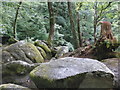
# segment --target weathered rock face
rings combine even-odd
[[[23,60],[29,63],[33,63],[36,62],[40,63],[44,61],[44,60],[41,54],[34,45],[28,42],[22,41],[18,42],[14,44],[12,44],[9,46],[5,47],[2,51],[2,59],[3,63],[5,63],[11,61],[19,60]]]
[[[120,71],[120,67],[119,66],[120,62],[120,58],[113,58],[109,59],[102,60],[102,61],[115,75],[115,88],[120,88],[120,73],[119,75]]]
[[[0,90],[32,90],[26,87],[20,86],[21,85],[12,84],[8,83],[10,84],[4,84],[0,85]]]
[[[39,66],[34,69],[34,70],[30,72],[30,76],[31,78],[38,88],[102,88],[112,88],[113,86],[113,79],[114,75],[111,71],[111,70],[107,68],[104,64],[96,60],[84,58],[76,58],[70,57],[66,57],[64,58],[58,59],[50,61],[51,62],[43,63]]]

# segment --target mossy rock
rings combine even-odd
[[[37,42],[36,40],[34,44],[37,46],[41,47],[46,53],[46,57],[47,59],[51,59],[52,57],[51,49],[46,45],[48,44],[46,44],[42,41],[41,40],[37,40]]]
[[[6,75],[6,76],[9,75],[23,75],[27,74],[33,69],[40,64],[30,64],[26,62],[19,60],[17,61],[13,61],[6,63],[2,65],[3,67],[2,66],[3,71],[2,72],[3,76]]]
[[[47,59],[47,56],[45,51],[43,51],[45,50],[40,47],[37,47],[37,48],[41,54],[44,59]]]
[[[24,48],[22,50],[24,51],[27,57],[31,60],[36,60],[32,62],[36,62],[39,63],[44,62],[44,59],[41,54],[36,47],[32,44],[28,42],[29,43],[27,43],[20,48]]]
[[[30,89],[29,88],[18,85],[9,83],[10,84],[4,84],[0,85],[0,90],[32,90]]]
[[[2,59],[4,60],[1,60],[5,63],[11,61],[15,61],[15,58],[8,52],[3,50],[2,53]]]
[[[36,41],[35,40],[35,45],[40,47],[44,49],[46,53],[47,52],[51,52],[51,51],[47,45],[43,42],[40,40]]]
[[[9,61],[10,58],[13,57],[15,61],[16,60],[23,60],[29,63],[39,62],[38,63],[44,62],[44,59],[41,54],[36,47],[37,46],[35,46],[31,43],[23,41],[19,41],[21,42],[18,42],[14,44],[12,44],[8,46],[3,49],[3,52],[6,52],[2,55],[6,56],[4,55],[8,56],[8,58],[4,58],[3,56],[3,63],[5,61]]]

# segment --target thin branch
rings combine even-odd
[[[111,4],[113,2],[109,2],[107,6],[103,8],[103,7],[102,5],[102,9],[99,15],[99,17],[98,15],[96,20],[99,21],[98,19],[100,18],[103,13],[104,10],[108,8]]]

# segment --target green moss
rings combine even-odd
[[[45,60],[47,56],[44,50],[40,47],[38,47],[38,49],[43,57]]]
[[[21,67],[17,68],[17,72],[16,70],[17,74],[21,74],[26,72],[25,68]]]
[[[37,64],[38,63],[44,62],[44,59],[41,54],[33,44],[29,43],[27,43],[26,46],[27,47],[31,48],[34,52],[34,57],[33,55],[32,60],[36,60]],[[29,57],[29,56],[28,55],[28,57]]]
[[[35,45],[40,47],[44,49],[46,53],[47,52],[51,52],[51,51],[48,46],[44,43],[42,42],[37,41],[36,40]]]

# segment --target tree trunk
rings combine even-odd
[[[52,2],[48,2],[48,6],[49,14],[49,19],[50,27],[48,41],[48,43],[51,47],[52,43],[54,36],[54,23],[55,25],[54,12],[52,6]]]
[[[82,44],[82,36],[80,28],[80,21],[79,12],[75,12],[77,13],[77,23],[78,35],[79,45],[81,48]]]
[[[96,41],[96,20],[94,20],[94,44]]]
[[[79,46],[77,36],[75,29],[74,22],[72,14],[72,11],[71,2],[68,2],[68,10],[70,19],[71,29],[73,36],[73,38],[74,48],[78,48]]]
[[[15,19],[13,25],[13,34],[15,39],[17,39],[17,29],[16,31],[17,26],[16,23],[17,25],[17,20],[19,9],[22,3],[22,1],[20,1],[16,11]]]
[[[97,21],[97,2],[95,2],[94,8],[95,12],[94,17],[94,44],[96,41],[96,33]]]

